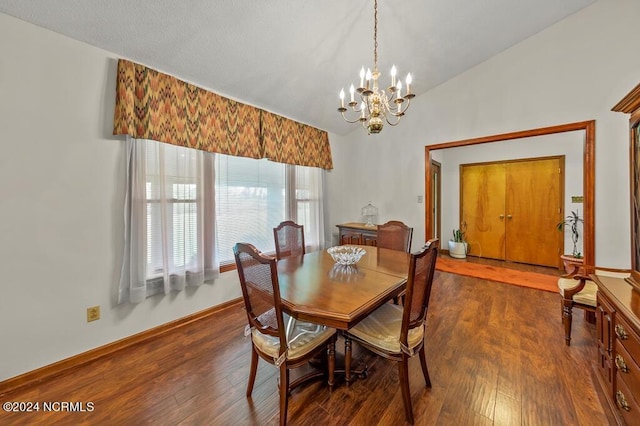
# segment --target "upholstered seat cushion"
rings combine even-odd
[[[574,302],[586,305],[595,307],[596,303],[597,285],[592,281],[586,280],[584,289],[573,296]],[[578,280],[571,278],[558,278],[558,285],[560,294],[564,297],[564,291],[575,287],[579,284]]]
[[[589,306],[595,307],[596,305],[597,285],[591,280],[586,280],[583,290],[573,296],[574,302]],[[564,297],[565,290],[573,288],[579,284],[579,280],[572,278],[559,278],[558,284],[560,295]],[[629,272],[617,272],[613,271],[596,269],[595,271],[596,275],[609,276],[619,278],[625,278],[629,276]]]
[[[355,326],[348,330],[350,334],[379,348],[392,353],[401,353],[400,339],[403,311],[403,307],[394,304],[386,303],[379,308]],[[420,326],[408,331],[408,348],[414,348],[424,339],[424,326]]]
[[[284,322],[287,327],[287,339],[289,350],[288,349],[287,359],[294,360],[305,355],[326,342],[329,337],[336,333],[336,329],[312,323],[298,321],[283,313]],[[280,341],[278,337],[264,334],[256,329],[252,329],[252,338],[253,342],[259,350],[274,358],[278,358],[280,350]]]

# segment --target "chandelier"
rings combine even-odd
[[[391,69],[391,85],[385,90],[378,87],[378,80],[380,73],[378,69],[377,40],[377,0],[374,0],[374,63],[373,72],[368,68],[365,74],[364,66],[360,71],[360,86],[356,89],[352,83],[350,89],[350,100],[347,104],[351,111],[351,119],[345,113],[349,110],[345,105],[345,96],[344,87],[340,92],[340,106],[338,110],[346,122],[351,123],[360,122],[369,133],[380,133],[384,125],[383,118],[391,126],[396,126],[409,107],[411,99],[415,97],[410,88],[412,80],[410,72],[406,78],[406,93],[402,96],[402,81],[396,78],[397,71],[394,65]],[[355,100],[355,91],[359,94],[360,102]]]

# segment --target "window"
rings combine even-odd
[[[318,230],[323,228],[321,218],[322,194],[320,190],[322,183],[322,170],[316,168],[288,165],[269,161],[265,159],[260,160],[216,154],[215,170],[216,180],[216,246],[222,264],[233,264],[233,245],[237,242],[249,242],[264,252],[275,252],[273,228],[284,220],[292,220],[305,226],[305,242],[311,251],[323,245],[321,234]]]
[[[200,201],[197,196],[198,186],[197,177],[198,167],[195,155],[188,155],[184,152],[180,153],[178,147],[169,145],[164,150],[147,149],[147,180],[146,184],[147,216],[147,273],[149,278],[164,271],[164,263],[163,259],[166,255],[169,269],[187,266],[198,253],[197,239],[199,224],[197,208]],[[163,232],[163,224],[166,220],[170,225],[169,232]],[[164,237],[167,241],[166,247],[162,242]],[[166,216],[163,221],[163,212]]]
[[[323,170],[316,168],[287,165],[268,161],[214,154],[158,142],[128,138],[127,195],[125,206],[125,247],[118,301],[140,302],[157,292],[167,294],[173,290],[180,291],[187,285],[198,285],[216,276],[220,265],[234,265],[232,247],[237,242],[250,242],[263,252],[275,252],[273,230],[281,221],[289,219],[304,225],[307,250],[312,251],[324,245],[322,211],[322,186]]]

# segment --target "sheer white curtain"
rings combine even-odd
[[[199,285],[216,277],[219,273],[219,265],[216,255],[214,234],[215,230],[214,155],[205,152],[153,141],[132,139],[127,137],[127,187],[125,203],[125,248],[119,288],[118,303],[126,302],[139,303],[151,295],[183,290],[186,285]]]
[[[295,166],[295,194],[294,198],[295,202],[291,204],[295,210],[290,213],[290,217],[298,223],[304,225],[305,235],[305,244],[307,247],[307,251],[316,251],[324,248],[325,244],[324,237],[324,225],[323,202],[324,196],[323,191],[325,170],[314,167]]]

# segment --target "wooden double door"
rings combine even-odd
[[[461,227],[465,232],[471,255],[490,258],[546,266],[559,267],[564,234],[555,227],[563,219],[564,156],[512,161],[461,165]]]

